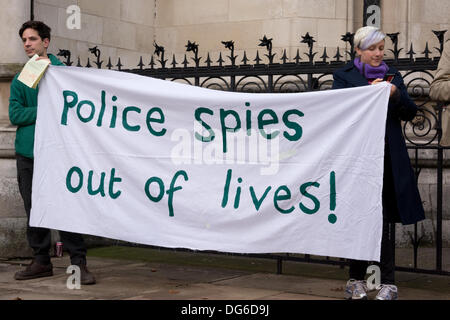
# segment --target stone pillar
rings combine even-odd
[[[30,19],[30,0],[19,0],[15,1],[5,0],[0,0],[0,34],[1,38],[6,45],[0,52],[0,257],[5,258],[9,257],[30,256],[31,252],[26,241],[26,217],[22,202],[17,185],[16,166],[14,156],[14,151],[15,127],[10,124],[9,119],[8,112],[10,89],[10,83],[16,73],[20,71],[27,59],[24,53],[21,41],[19,37],[18,32],[22,23]]]
[[[0,123],[9,122],[8,117],[8,109],[9,89],[11,80],[20,69],[27,59],[27,58],[23,51],[21,41],[18,35],[18,31],[22,23],[29,19],[30,15],[30,1],[24,0],[13,1],[5,0],[0,0],[0,6],[2,9],[0,12],[0,31],[1,37],[5,44],[7,44],[0,52]]]

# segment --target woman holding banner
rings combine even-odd
[[[390,95],[386,124],[383,187],[382,195],[383,209],[383,226],[380,261],[381,283],[376,287],[379,291],[376,297],[377,300],[394,300],[398,298],[398,291],[394,281],[395,261],[395,243],[390,232],[390,223],[413,224],[424,219],[424,211],[402,133],[401,122],[412,120],[416,115],[417,107],[409,96],[400,73],[383,61],[385,40],[385,34],[376,27],[366,26],[357,30],[354,37],[354,41],[357,57],[345,66],[334,73],[333,89],[348,88],[376,84],[386,80],[392,83]],[[365,279],[366,271],[369,264],[367,261],[350,260],[349,280],[346,286],[345,295],[347,299],[367,299],[368,288]]]

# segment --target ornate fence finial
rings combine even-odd
[[[97,46],[93,46],[95,47],[89,48],[89,51],[94,54],[94,56],[98,59],[96,60],[98,61],[94,62],[97,66],[98,69],[101,69],[101,64],[102,66],[103,61],[100,61],[100,57],[101,53]]]
[[[273,63],[273,59],[276,54],[272,54],[272,38],[268,39],[265,34],[263,38],[264,39],[260,39],[260,43],[258,46],[266,47],[267,51],[268,49],[268,54],[265,54],[268,59],[269,59],[269,63],[271,64]]]
[[[240,61],[243,62],[244,65],[247,65],[247,62],[250,60],[247,58],[246,51],[244,51],[244,55],[242,60]]]
[[[286,49],[283,50],[283,55],[281,59],[279,60],[283,61],[283,64],[286,64],[289,59],[288,60]]]
[[[220,51],[219,56],[219,58],[216,62],[218,63],[220,67],[222,67],[224,62],[225,62],[222,57],[222,53]]]
[[[257,52],[256,57],[253,61],[257,62],[256,63],[256,65],[260,65],[261,59],[259,56],[259,53],[257,49]]]
[[[309,35],[309,32],[308,32],[304,35],[306,36],[301,36],[302,38],[303,39],[299,42],[301,43],[305,43],[308,45],[309,49],[309,53],[307,54],[306,54],[309,58],[309,62],[312,63],[315,55],[317,54],[317,52],[313,53],[313,43],[316,42],[313,38],[313,37]]]
[[[340,54],[340,50],[339,47],[337,47],[336,54],[333,58],[337,59],[334,61],[336,62],[340,62],[340,58],[344,57]]]
[[[71,56],[71,52],[69,50],[65,49],[59,49],[59,54],[58,52],[57,56],[61,56],[65,58],[66,60],[65,62],[66,66],[71,66],[73,62],[71,61],[70,60]]]
[[[172,67],[172,68],[176,68],[176,67],[178,63],[177,64],[175,54],[173,54],[173,58],[171,63]]]
[[[429,55],[431,52],[428,47],[428,42],[427,40],[425,50],[421,53],[424,54],[425,54],[425,59],[429,59]]]
[[[409,58],[411,62],[414,61],[414,55],[416,54],[413,49],[413,45],[411,42],[410,46],[410,50],[406,53],[409,55]]]
[[[154,55],[151,55],[151,58],[149,64],[151,69],[153,70],[156,64],[154,61]]]
[[[437,31],[432,30],[432,31],[436,36],[437,37],[440,44],[440,48],[439,48],[434,47],[439,51],[440,55],[442,55],[444,43],[444,35],[447,30]]]
[[[192,58],[196,64],[196,67],[199,67],[199,62],[200,64],[201,56],[199,59],[198,54],[198,44],[195,43],[188,40],[188,44],[186,46],[187,49],[186,50],[187,52],[192,51],[196,57]]]
[[[113,66],[111,62],[111,57],[109,57],[108,62],[109,63],[105,66],[110,70],[111,70]]]
[[[347,52],[350,56],[352,60],[355,58],[354,43],[354,37],[355,33],[353,33],[347,32],[346,34],[341,36],[341,40],[350,44],[350,53],[348,50]]]
[[[326,63],[327,58],[329,58],[327,55],[326,47],[324,47],[324,50],[322,56],[319,58],[321,58],[323,63]]]
[[[230,50],[231,51],[231,55],[227,57],[231,60],[233,66],[235,65],[235,61],[237,57],[237,56],[234,55],[234,41],[221,41],[222,44],[224,44],[225,48]]]
[[[159,46],[156,42],[157,41],[154,41],[154,45],[155,49],[154,54],[161,58],[158,60],[160,63],[162,68],[166,68],[165,67],[167,60],[164,59],[165,49],[163,46]]]
[[[121,67],[124,65],[122,65],[120,57],[118,58],[118,62],[116,66],[117,66],[119,71],[121,71]]]
[[[300,53],[298,48],[296,54],[296,55],[294,59],[296,62],[296,64],[299,64],[299,61],[302,60],[300,56]]]
[[[210,53],[208,52],[206,61],[205,61],[208,68],[212,66],[211,65],[212,61],[210,57]]]
[[[184,59],[182,63],[185,69],[186,67],[187,69],[187,67],[189,63],[187,59],[186,53],[184,56]]]
[[[137,66],[138,66],[140,70],[143,70],[144,64],[142,58],[142,56],[140,56],[140,60]]]
[[[395,32],[397,33],[389,33],[386,35],[390,38],[394,45],[394,50],[390,49],[389,49],[394,55],[395,62],[398,62],[398,59],[400,51],[404,49],[402,48],[398,49],[398,38],[399,32]]]

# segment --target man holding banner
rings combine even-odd
[[[15,274],[15,280],[25,280],[54,275],[49,253],[51,242],[51,234],[49,229],[32,227],[29,225],[32,195],[32,185],[34,166],[33,152],[37,106],[38,89],[31,88],[18,80],[19,73],[12,81],[9,109],[10,122],[17,127],[15,144],[16,152],[18,181],[20,193],[23,199],[27,217],[27,238],[30,246],[34,252],[34,258],[32,262],[26,269]],[[23,43],[24,51],[29,58],[38,55],[40,60],[49,59],[52,65],[64,65],[54,56],[47,53],[50,40],[50,28],[41,21],[28,21],[23,24],[19,31]],[[81,284],[95,284],[95,278],[88,270],[86,266],[86,247],[81,234],[60,231],[61,239],[71,255],[71,264],[80,267]]]

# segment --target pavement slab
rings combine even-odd
[[[29,260],[0,261],[0,300],[171,300],[343,300],[345,281],[340,278],[336,279],[330,278],[335,269],[339,270],[337,266],[318,267],[314,276],[305,275],[278,274],[265,272],[196,265],[188,265],[181,263],[167,263],[117,259],[88,256],[88,269],[95,274],[97,285],[83,286],[79,289],[68,289],[67,282],[69,275],[66,270],[70,263],[69,257],[65,256],[61,258],[53,258],[54,276],[24,281],[14,281],[14,274],[25,267]],[[450,277],[402,273],[398,282],[400,299],[421,300],[450,300]],[[372,300],[377,292],[370,292],[369,296]],[[301,272],[302,264],[298,263]]]

